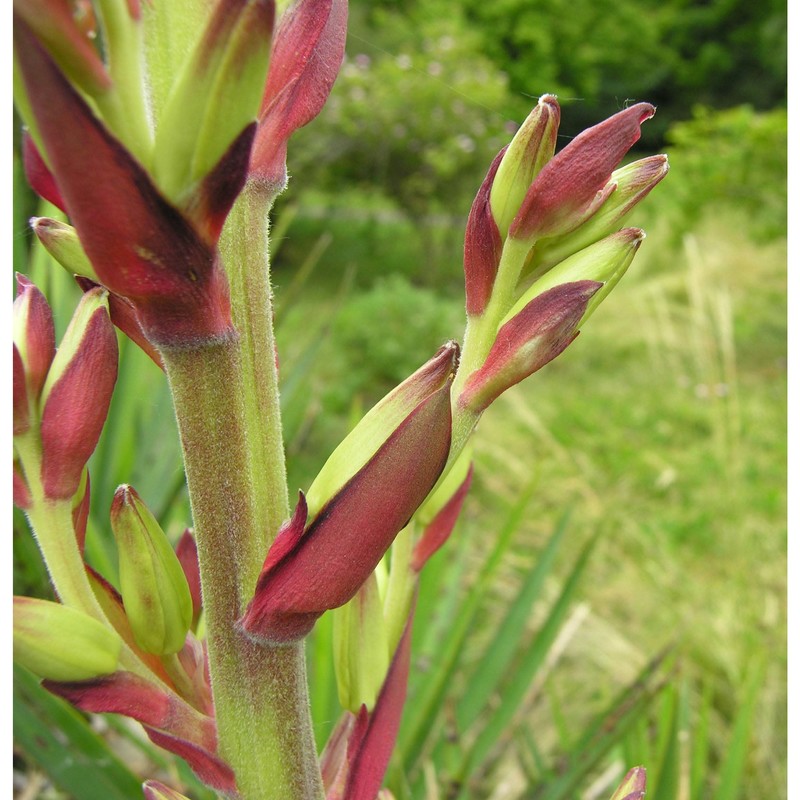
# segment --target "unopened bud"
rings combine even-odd
[[[496,338],[482,366],[470,375],[458,400],[460,406],[478,416],[504,391],[540,369],[562,352],[574,339],[592,296],[601,289],[602,283],[588,280],[574,282],[562,284],[536,295],[511,314],[509,319],[499,328]]]
[[[280,531],[268,554],[252,600],[240,624],[252,638],[275,642],[295,640],[306,635],[323,612],[342,605],[352,598],[373,571],[388,548],[433,487],[445,465],[450,450],[452,422],[449,391],[457,364],[458,346],[449,342],[425,365],[373,408],[331,456],[310,488],[307,501],[302,495],[294,516]]]
[[[175,653],[183,647],[192,619],[192,598],[181,564],[158,522],[132,487],[124,485],[117,488],[111,510],[111,523],[118,547],[121,591],[124,605],[137,644],[147,652],[161,655]]]
[[[655,107],[646,103],[639,103],[624,110],[578,135],[572,142],[549,161],[532,183],[519,210],[509,229],[509,236],[532,243],[539,239],[564,234],[575,229],[593,215],[603,204],[615,188],[609,181],[612,173],[627,152],[640,137],[640,125],[655,114]]]
[[[655,155],[629,164],[613,172],[609,182],[615,189],[597,212],[578,228],[566,235],[544,240],[534,248],[532,260],[527,269],[529,274],[540,275],[572,255],[616,231],[633,210],[668,173],[669,165],[666,155]]]
[[[42,479],[45,495],[51,499],[69,499],[77,492],[84,467],[96,445],[106,418],[117,374],[118,357],[116,335],[108,314],[107,292],[99,288],[84,295],[70,323],[50,367],[41,396]]]
[[[561,110],[554,95],[543,95],[514,137],[501,161],[491,188],[490,200],[492,213],[503,238],[507,236],[509,227],[516,216],[532,182],[553,155],[555,148]]]
[[[645,236],[644,232],[637,228],[625,228],[598,241],[581,250],[554,267],[532,285],[507,315],[506,319],[510,318],[535,297],[559,285],[579,281],[595,281],[603,284],[602,288],[593,295],[579,324],[580,328],[615,286],[628,269]]]
[[[383,613],[383,607],[376,577],[374,572],[361,587],[355,597],[342,607],[335,610],[333,622],[334,664],[340,705],[356,714],[363,703],[369,710],[373,708],[389,665],[389,647]]]
[[[18,291],[13,310],[13,340],[23,366],[29,395],[32,401],[38,400],[55,354],[55,332],[51,310],[42,292],[25,276],[17,274]]]
[[[646,784],[646,770],[642,767],[635,767],[629,771],[613,795],[610,800],[641,800],[645,796]]]
[[[210,172],[245,128],[256,119],[266,80],[274,15],[274,0],[219,0],[204,32],[175,82],[159,123],[154,152],[154,172],[157,182],[167,196],[180,204],[199,181]]]
[[[65,682],[81,681],[112,673],[116,670],[123,642],[117,633],[97,620],[78,610],[53,602],[25,597],[14,597],[14,660],[44,679]]]
[[[89,278],[96,283],[100,282],[81,244],[76,231],[72,226],[47,217],[35,217],[30,220],[31,227],[39,240],[52,257],[71,274]]]

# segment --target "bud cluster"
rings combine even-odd
[[[656,112],[648,103],[634,104],[574,138],[563,150],[554,155],[561,110],[554,96],[544,94],[509,146],[498,154],[476,196],[467,225],[464,255],[468,325],[463,357],[464,373],[458,379],[458,409],[476,419],[497,396],[556,357],[575,337],[586,320],[626,271],[645,235],[637,228],[620,228],[628,214],[668,172],[666,156],[654,156],[617,168],[623,157],[639,137],[641,124]]]
[[[228,283],[217,247],[223,224],[248,179],[275,195],[286,185],[286,146],[291,133],[315,117],[326,100],[344,54],[347,0],[297,0],[275,23],[275,0],[218,0],[178,70],[144,45],[146,37],[173,23],[174,9],[131,2],[87,27],[59,0],[14,0],[14,43],[19,80],[18,108],[28,128],[24,143],[24,164],[32,188],[70,217],[70,226],[40,220],[33,226],[47,248],[69,271],[101,284],[123,301],[113,320],[136,341],[160,348],[219,341],[233,335]]]

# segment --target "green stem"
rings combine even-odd
[[[267,253],[269,200],[251,188],[240,198],[227,223],[221,246],[229,276],[236,337],[227,341],[190,349],[164,349],[162,353],[171,385],[182,443],[200,564],[210,668],[221,756],[233,767],[242,800],[312,800],[323,795],[310,717],[303,644],[275,647],[256,645],[235,626],[249,601],[268,548],[289,512],[279,411]]]
[[[250,183],[237,200],[229,216],[220,241],[220,248],[230,284],[233,321],[240,338],[243,413],[248,437],[246,452],[256,519],[260,521],[256,546],[261,557],[253,565],[255,571],[243,588],[252,590],[267,550],[282,524],[290,515],[287,486],[275,345],[269,257],[269,218],[273,197]]]
[[[475,414],[460,407],[458,399],[469,377],[482,366],[494,342],[502,322],[517,300],[517,287],[520,275],[531,250],[531,244],[508,237],[504,244],[496,278],[489,301],[480,315],[468,316],[463,346],[461,351],[459,368],[451,390],[453,421],[452,443],[448,464],[443,474],[447,473],[466,445],[479,419]]]

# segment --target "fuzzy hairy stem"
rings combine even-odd
[[[189,349],[162,350],[171,385],[182,443],[201,573],[211,676],[217,720],[220,754],[233,767],[242,800],[307,800],[323,796],[310,721],[303,644],[274,648],[256,645],[236,629],[236,622],[249,598],[255,556],[257,572],[263,560],[263,525],[256,512],[249,454],[249,433],[244,390],[242,344],[237,337],[226,342]]]

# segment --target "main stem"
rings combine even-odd
[[[241,800],[317,800],[323,793],[310,717],[303,643],[275,648],[253,643],[235,625],[250,599],[268,547],[283,520],[289,516],[277,388],[267,250],[268,200],[252,190],[245,192],[229,218],[221,247],[229,276],[236,336],[227,341],[190,349],[164,349],[162,353],[171,385],[183,449],[201,572],[211,677],[217,721],[220,755],[233,767]]]

